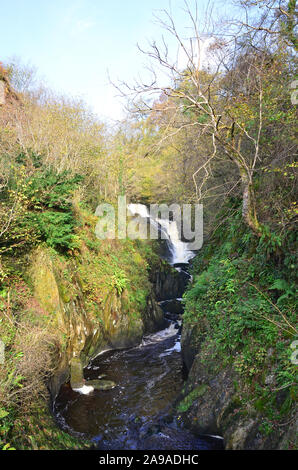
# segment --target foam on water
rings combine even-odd
[[[165,352],[160,354],[159,357],[163,357],[172,354],[173,352],[177,352],[180,353],[181,351],[181,345],[180,341],[177,341],[173,347],[165,350]]]
[[[88,386],[84,384],[82,387],[78,388],[73,388],[73,391],[78,392],[78,393],[86,395],[92,392],[93,390],[94,392],[94,388],[92,386]]]

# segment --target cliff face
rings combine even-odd
[[[62,431],[57,430],[49,416],[47,386],[53,401],[58,394],[61,384],[70,380],[72,363],[79,364],[80,370],[94,357],[105,350],[130,347],[140,344],[142,336],[163,328],[165,324],[163,312],[157,302],[153,283],[149,280],[151,269],[158,269],[158,258],[150,242],[127,240],[98,240],[93,232],[98,219],[80,207],[75,207],[76,221],[71,248],[62,250],[55,249],[43,242],[32,248],[2,257],[6,288],[0,291],[0,309],[4,310],[6,322],[0,321],[0,335],[5,345],[6,361],[0,375],[1,382],[0,401],[6,405],[8,426],[7,441],[17,448],[31,448],[30,436],[38,434],[36,446],[44,445],[48,448],[60,448],[57,442],[61,438],[67,447],[74,445]],[[52,446],[44,442],[48,426],[57,437]],[[42,415],[45,424],[39,423]],[[22,380],[22,387],[15,386]]]
[[[269,253],[263,242],[252,236],[242,221],[241,210],[238,205],[235,214],[222,219],[220,224],[192,261],[192,281],[184,295],[184,305],[182,339],[183,360],[188,370],[188,377],[177,407],[192,430],[198,433],[218,434],[224,437],[226,449],[292,449],[297,447],[297,365],[293,359],[297,329],[297,321],[295,299],[295,274],[289,260],[294,252],[294,243],[291,237],[285,242],[282,254],[274,250]]]
[[[98,280],[98,287],[102,292],[102,298],[90,308],[86,300],[84,283],[86,279],[82,268],[86,260],[66,261],[53,256],[49,249],[40,248],[32,254],[32,264],[29,271],[33,285],[34,296],[43,310],[50,318],[51,328],[57,331],[60,343],[58,364],[49,385],[52,396],[56,396],[62,383],[69,378],[69,363],[73,357],[80,358],[84,367],[90,359],[105,350],[130,347],[139,343],[143,335],[162,327],[164,322],[163,313],[156,302],[154,293],[147,281],[146,300],[138,310],[130,298],[129,288],[117,289],[111,280],[109,288],[101,284],[102,280]],[[135,308],[131,312],[131,307]]]
[[[241,378],[232,365],[225,365],[219,360],[206,361],[206,351],[204,337],[204,326],[195,326],[185,325],[182,331],[182,351],[184,362],[189,372],[188,377],[179,401],[178,410],[182,415],[187,426],[194,432],[200,434],[215,434],[223,437],[226,449],[234,450],[253,449],[284,449],[293,448],[297,442],[297,433],[298,415],[294,413],[286,426],[278,426],[267,435],[262,430],[266,421],[264,413],[256,408],[252,402],[244,399],[245,392]],[[280,408],[287,398],[287,392],[281,390],[277,398]],[[272,378],[267,370],[267,379],[268,383]]]

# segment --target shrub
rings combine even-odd
[[[23,158],[20,165],[12,165],[8,184],[0,194],[0,251],[5,252],[34,245],[39,241],[43,241],[53,248],[63,251],[74,248],[75,244],[74,230],[76,223],[72,208],[72,197],[78,185],[82,180],[81,175],[72,175],[66,171],[59,173],[53,168],[45,168],[38,164],[33,171],[28,162],[24,165]],[[34,161],[40,162],[35,155]],[[7,223],[7,213],[10,217]]]
[[[209,241],[202,249],[193,263],[193,282],[184,295],[185,310],[183,322],[197,325],[198,334],[204,339],[201,345],[202,355],[208,366],[231,364],[240,378],[243,390],[248,390],[247,399],[254,397],[266,403],[263,411],[276,419],[280,418],[275,402],[275,397],[279,390],[284,390],[286,396],[290,394],[296,383],[296,366],[290,362],[291,352],[290,346],[297,334],[295,308],[295,285],[286,263],[282,264],[281,259],[286,260],[287,250],[291,251],[294,247],[283,244],[284,249],[283,258],[271,250],[272,246],[264,245],[264,240],[258,241],[253,237],[247,237],[248,231],[243,226],[237,212],[234,217],[220,227]],[[266,374],[272,378],[276,392],[271,392],[270,385],[266,381]],[[268,393],[273,398],[268,401]]]

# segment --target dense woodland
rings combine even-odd
[[[233,364],[242,382],[239,407],[245,407],[248,403],[264,414],[262,433],[268,435],[294,419],[297,399],[296,366],[291,359],[291,345],[297,337],[297,320],[295,314],[296,251],[295,226],[297,219],[297,169],[295,128],[297,111],[297,13],[295,0],[236,0],[240,19],[228,18],[212,19],[212,10],[202,19],[185,3],[184,15],[191,29],[188,42],[176,28],[175,20],[167,10],[159,14],[161,33],[172,35],[186,58],[183,69],[171,58],[165,39],[137,49],[148,60],[151,76],[142,82],[114,84],[126,101],[127,119],[112,126],[100,121],[81,100],[58,95],[37,80],[34,70],[19,63],[1,64],[0,78],[5,84],[6,102],[0,109],[0,334],[10,358],[0,370],[0,447],[7,448],[14,446],[39,448],[41,443],[19,437],[20,429],[36,404],[36,395],[42,402],[47,396],[44,381],[53,371],[52,357],[57,348],[54,332],[45,328],[44,323],[34,320],[31,327],[28,306],[31,286],[24,268],[28,256],[39,246],[46,246],[63,259],[75,258],[82,248],[83,228],[100,202],[116,203],[118,195],[126,194],[128,201],[144,203],[204,203],[204,245],[193,264],[194,282],[185,295],[185,322],[205,326],[197,335],[204,335],[207,361]],[[119,259],[116,286],[126,282]],[[159,68],[168,76],[167,86],[159,83]],[[58,445],[74,446],[65,436]],[[269,373],[274,377],[268,386],[266,379]],[[90,247],[94,241],[83,241]]]

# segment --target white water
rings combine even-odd
[[[160,354],[159,357],[163,357],[173,353],[173,352],[177,352],[180,353],[181,351],[181,344],[179,339],[178,339],[172,348],[166,349],[165,352]]]
[[[73,388],[73,391],[75,391],[81,394],[87,395],[88,394],[93,391],[94,391],[94,388],[91,386],[83,385],[82,387],[78,388]]]
[[[138,348],[163,341],[166,339],[176,335],[177,333],[174,323],[171,323],[168,327],[163,330],[157,332],[144,337],[142,340],[141,344],[136,348]]]
[[[130,212],[134,215],[139,215],[142,217],[146,218],[150,218],[150,215],[148,210],[146,206],[142,204],[128,204],[128,208]]]
[[[149,218],[150,222],[158,229],[158,227],[162,231],[166,238],[171,256],[170,264],[176,264],[183,263],[187,264],[191,258],[195,256],[194,252],[188,249],[188,243],[180,240],[178,229],[176,221],[171,221],[167,219],[159,219],[161,218],[154,219],[151,217],[147,207],[142,204],[128,204],[128,209],[132,215],[138,215],[144,218]]]

